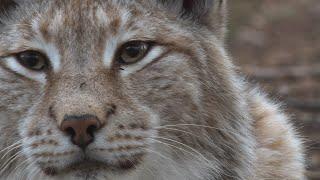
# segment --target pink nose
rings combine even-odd
[[[83,149],[85,149],[88,145],[94,141],[94,134],[101,126],[99,121],[97,117],[92,115],[82,115],[80,116],[65,116],[64,120],[61,125],[60,129],[67,134],[71,136],[71,139],[72,143],[78,146]]]

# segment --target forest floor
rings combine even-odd
[[[250,81],[257,84],[270,94],[271,98],[284,102],[286,112],[290,113],[298,130],[305,140],[307,155],[308,170],[307,174],[310,180],[320,180],[320,0],[242,0],[240,1],[229,1],[231,8],[231,16],[229,25],[231,29],[229,33],[228,46],[236,64],[244,71]]]

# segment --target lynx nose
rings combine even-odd
[[[83,115],[79,116],[65,116],[65,117],[61,125],[61,130],[70,136],[71,136],[71,139],[72,143],[78,146],[83,149],[85,149],[89,144],[93,142],[94,138],[94,134],[101,126],[99,121],[97,117],[92,115]]]

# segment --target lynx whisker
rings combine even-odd
[[[157,151],[153,150],[152,150],[149,148],[144,148],[147,152],[152,153],[160,157],[165,160],[167,160],[172,163],[168,163],[172,168],[176,169],[175,164],[177,163],[171,159],[173,158],[170,158]],[[149,172],[153,173],[152,170],[149,170]],[[160,164],[159,164],[160,166],[162,165]]]
[[[154,150],[152,150],[149,148],[142,148],[145,149],[147,151],[158,155],[164,159],[168,160],[174,163],[176,163],[172,160],[173,159],[166,156],[161,153]]]
[[[30,162],[28,158],[27,160],[29,161],[23,161],[26,162],[23,166],[24,166],[26,167],[22,169],[22,172],[21,170],[18,176],[20,180],[26,180],[27,176],[28,178],[29,173],[29,169],[33,167],[32,166],[36,167],[37,166],[33,166],[38,162],[36,160],[30,163],[27,163]]]
[[[5,160],[8,155],[9,157],[9,154],[14,152],[18,149],[22,147],[22,145],[18,145],[20,146],[12,147],[11,149],[7,150],[7,152],[0,158],[0,162],[2,160]]]
[[[31,166],[30,170],[31,168],[30,173],[28,175],[27,180],[32,180],[36,179],[36,175],[37,176],[40,171],[41,173],[41,171],[38,167],[31,165],[33,166],[33,169],[31,169],[32,168]]]
[[[14,157],[20,153],[22,153],[22,151],[20,150],[16,152],[14,151],[13,150],[10,152],[15,152],[14,154],[8,157],[7,161],[6,161],[2,164],[7,164],[8,163],[11,158],[12,160],[12,157]],[[6,159],[2,159],[0,160],[4,160]]]
[[[199,156],[199,155],[194,153],[194,152],[186,150],[175,145],[169,143],[163,142],[163,141],[152,138],[149,138],[152,140],[156,142],[157,143],[165,145],[165,146],[173,148],[181,151],[182,152],[192,155],[192,157],[198,158],[197,159],[201,162],[203,162],[204,159],[205,161],[204,165],[208,167],[211,167],[210,162],[209,163],[207,159],[202,157],[203,156]]]
[[[8,149],[12,147],[14,147],[18,145],[22,145],[22,143],[23,139],[20,140],[6,147],[0,151],[0,154],[7,150]]]
[[[13,172],[17,171],[19,168],[25,166],[23,165],[28,165],[28,162],[31,161],[27,158],[18,164],[16,166],[12,171]],[[22,169],[24,169],[23,167]]]
[[[195,149],[188,145],[187,145],[184,143],[168,138],[162,137],[156,136],[158,137],[151,137],[154,138],[161,139],[163,140],[170,141],[177,144],[181,145],[189,149],[200,156],[201,157],[209,164],[210,164],[210,160],[208,160],[205,156]]]
[[[237,179],[280,177],[280,179],[303,179],[303,150],[300,139],[286,115],[282,113],[279,106],[271,102],[259,90],[252,87],[233,64],[226,48],[227,0],[203,0],[199,1],[185,0],[153,0],[149,1],[133,0],[106,0],[90,1],[70,0],[66,1],[12,0],[0,0],[0,130],[0,179],[29,180],[51,180],[66,179],[91,180],[95,179],[128,180],[173,179],[177,180],[194,179]]]
[[[20,151],[19,151],[13,155],[5,162],[3,164],[0,168],[1,172],[0,170],[0,175],[4,173],[11,164],[17,159],[22,156],[23,156],[22,152]]]
[[[156,129],[160,129],[168,127],[194,127],[208,129],[212,129],[221,131],[233,134],[234,135],[238,135],[235,132],[224,129],[219,128],[211,126],[206,125],[194,124],[174,124],[170,125],[164,125],[156,127],[154,128]]]
[[[201,138],[203,138],[195,134],[184,130],[173,128],[168,128],[164,127],[162,128],[157,128],[159,129],[163,129],[171,131],[175,131],[180,132],[193,136],[194,137]]]

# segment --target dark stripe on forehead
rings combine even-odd
[[[113,19],[110,24],[111,33],[112,35],[116,35],[118,32],[120,28],[121,24],[121,20],[118,16],[118,18]]]

